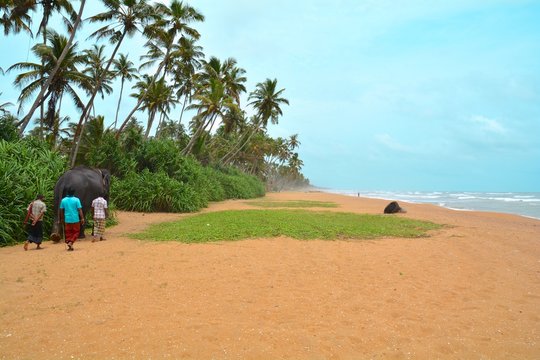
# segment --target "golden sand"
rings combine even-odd
[[[75,252],[66,252],[63,244],[44,243],[44,250],[26,252],[19,246],[0,249],[0,359],[109,359],[113,358],[260,359],[539,359],[540,352],[540,221],[516,216],[492,213],[453,211],[430,205],[407,204],[407,214],[392,215],[427,220],[447,225],[427,238],[332,241],[300,241],[287,238],[258,239],[210,244],[155,243],[131,240],[124,234],[145,228],[148,224],[183,217],[177,214],[147,214],[119,212],[119,226],[107,230],[107,241],[91,243],[90,238],[75,243]],[[381,213],[387,201],[360,198],[321,193],[271,193],[267,197],[274,200],[311,200],[337,202],[339,208],[319,210],[364,213]],[[245,201],[228,201],[211,205],[206,211],[249,208]]]

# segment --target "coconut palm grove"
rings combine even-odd
[[[4,35],[16,36],[30,44],[29,55],[8,67],[0,68],[0,77],[6,74],[14,75],[14,81],[1,81],[0,90],[13,87],[21,92],[16,103],[8,102],[0,93],[0,246],[11,245],[24,239],[22,223],[26,206],[38,194],[44,194],[46,203],[52,209],[54,183],[66,170],[79,165],[109,169],[112,175],[110,199],[113,209],[149,212],[192,212],[207,206],[208,202],[262,196],[265,192],[306,186],[310,183],[301,173],[303,163],[298,154],[299,138],[296,133],[288,138],[272,138],[267,131],[268,124],[277,124],[289,103],[284,86],[270,75],[251,89],[246,88],[247,72],[233,57],[222,59],[207,55],[198,42],[203,35],[196,28],[206,17],[187,2],[174,0],[167,4],[143,0],[100,0],[100,12],[90,14],[87,1],[31,1],[9,0],[0,2],[0,26]],[[117,104],[114,119],[100,114],[100,104],[106,98],[114,98]],[[145,45],[143,56],[130,56],[125,41],[140,38]],[[46,216],[45,235],[50,232],[52,216]],[[136,106],[124,106],[126,97],[132,97]],[[93,29],[89,37],[81,31],[82,26]]]

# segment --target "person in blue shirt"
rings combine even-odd
[[[82,205],[80,199],[74,196],[75,190],[69,187],[66,191],[67,196],[63,198],[60,203],[60,222],[64,224],[65,240],[68,247],[68,251],[73,251],[73,244],[78,238],[80,231],[80,227],[83,226],[85,221],[82,210]]]

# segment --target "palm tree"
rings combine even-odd
[[[180,57],[174,64],[175,69],[173,71],[175,84],[177,89],[177,96],[179,100],[182,96],[184,99],[178,123],[181,123],[184,111],[187,103],[190,102],[196,87],[197,77],[196,72],[201,66],[201,60],[204,56],[201,46],[195,45],[196,40],[182,37],[179,42],[180,47],[179,52]]]
[[[192,133],[193,134],[187,146],[182,150],[182,154],[186,155],[191,153],[194,145],[197,142],[204,131],[210,132],[218,116],[223,117],[225,109],[230,109],[236,106],[231,98],[225,94],[225,90],[223,85],[219,79],[211,79],[209,86],[194,95],[194,99],[198,102],[188,106],[187,109],[193,109],[197,110],[197,114],[193,119],[191,123]]]
[[[55,11],[59,13],[63,10],[67,13],[70,18],[69,20],[64,16],[64,20],[69,32],[71,29],[72,23],[76,21],[77,17],[77,13],[73,9],[70,2],[65,0],[42,0],[38,3],[41,5],[42,9],[43,16],[39,25],[38,34],[41,32],[43,39],[43,45],[47,44],[47,27],[50,18]],[[33,1],[29,0],[25,1],[23,0],[23,7],[30,7],[34,9],[38,2],[39,1]],[[43,102],[40,108],[41,112],[40,116],[41,122],[43,119]],[[40,123],[40,127],[42,127],[42,123]]]
[[[49,83],[47,93],[41,98],[41,102],[36,105],[39,105],[48,99],[47,126],[53,128],[54,119],[60,117],[57,113],[60,109],[62,96],[66,93],[71,97],[77,108],[82,109],[84,106],[74,87],[78,87],[87,90],[90,84],[90,78],[78,70],[77,66],[83,63],[84,57],[76,52],[77,44],[73,44],[66,52],[65,49],[68,45],[68,39],[53,31],[49,31],[48,38],[50,45],[38,44],[33,47],[32,50],[36,57],[41,60],[41,63],[22,62],[15,64],[8,69],[8,71],[15,69],[20,70],[29,70],[18,75],[15,79],[14,84],[18,86],[22,86],[26,85],[21,91],[19,98],[21,105],[27,100],[39,89],[45,87],[44,83]],[[65,57],[59,62],[59,57],[65,53]]]
[[[246,116],[245,112],[238,107],[235,107],[228,110],[222,118],[223,130],[224,136],[234,132],[238,130],[243,131],[246,125]]]
[[[195,29],[189,26],[191,23],[204,21],[204,16],[197,10],[182,1],[172,0],[169,6],[159,3],[155,5],[156,12],[160,15],[160,19],[156,24],[157,28],[163,29],[173,36],[173,40],[177,35],[186,36],[193,39],[199,39],[200,35]]]
[[[131,81],[133,79],[138,77],[137,70],[134,66],[133,62],[128,59],[127,55],[119,54],[119,58],[114,61],[114,72],[115,76],[120,76],[121,80],[121,86],[119,98],[113,128],[116,128],[118,117],[119,110],[122,98],[123,91],[125,80]]]
[[[288,141],[288,147],[290,151],[292,151],[297,148],[298,148],[301,143],[300,142],[298,139],[298,134],[295,134],[291,135]]]
[[[247,80],[244,75],[246,71],[242,68],[236,67],[236,60],[230,58],[226,61],[234,60],[234,64],[228,63],[228,61],[225,65],[228,70],[224,75],[224,81],[226,89],[227,94],[235,100],[238,105],[240,105],[240,95],[246,91],[244,84]]]
[[[303,161],[298,157],[298,153],[293,153],[291,157],[289,158],[288,165],[291,170],[292,170],[293,174],[299,174],[301,169],[303,166]]]
[[[3,13],[0,17],[0,24],[4,29],[4,35],[8,35],[10,33],[17,33],[24,31],[32,35],[31,27],[32,17],[28,14],[35,9],[35,1],[27,0],[4,0],[0,2],[0,11]]]
[[[86,0],[81,0],[81,3],[77,17],[70,32],[70,36],[63,51],[57,59],[55,66],[50,73],[48,78],[42,86],[40,91],[33,104],[29,112],[23,119],[20,124],[19,133],[21,135],[23,134],[25,129],[38,106],[43,102],[43,96],[44,96],[61,65],[68,52],[71,48],[75,35],[80,23],[86,2]]]
[[[89,22],[101,22],[115,20],[111,23],[106,25],[94,32],[91,36],[97,39],[108,38],[111,43],[116,45],[110,58],[105,68],[104,73],[108,73],[110,67],[122,42],[126,36],[131,36],[139,31],[145,32],[148,21],[155,17],[152,7],[148,5],[146,0],[101,0],[107,9],[107,11],[93,16],[89,18]],[[71,153],[70,165],[74,165],[77,154],[80,137],[82,132],[81,129],[87,113],[92,106],[99,87],[103,78],[100,78],[92,93],[88,102],[84,109],[76,129],[73,147]]]
[[[70,1],[64,0],[42,0],[33,2],[39,3],[42,7],[43,16],[37,33],[41,32],[43,36],[43,42],[45,45],[47,38],[46,39],[47,28],[51,15],[55,12],[61,13],[63,10],[69,16],[69,20],[64,17],[64,21],[68,26],[68,28],[71,28],[71,23],[74,23],[76,21],[77,15],[72,6]]]
[[[179,55],[179,45],[171,42],[175,41],[172,35],[167,32],[161,31],[163,32],[154,32],[154,37],[148,41],[145,45],[148,49],[146,54],[141,56],[141,60],[147,60],[140,65],[139,70],[140,71],[153,65],[157,62],[159,64],[158,68],[154,74],[156,80],[163,69],[163,75],[160,77],[163,78],[173,70],[173,65]]]
[[[147,31],[151,36],[151,40],[146,44],[150,49],[148,59],[150,60],[144,65],[148,65],[160,59],[160,63],[153,78],[154,82],[158,77],[162,70],[165,69],[165,75],[172,67],[171,54],[176,56],[180,54],[173,51],[174,46],[178,49],[176,42],[176,36],[186,36],[193,39],[197,39],[201,36],[195,29],[189,26],[190,23],[204,20],[204,16],[192,7],[180,1],[173,0],[169,6],[158,3],[155,6],[155,11],[158,19],[155,23],[148,27]],[[118,130],[117,135],[118,136],[132,116],[139,107],[145,98],[140,96],[138,102],[126,118]]]
[[[247,80],[244,75],[245,71],[244,69],[237,67],[237,61],[233,58],[229,58],[222,62],[216,57],[212,57],[207,61],[203,61],[203,70],[200,75],[201,83],[203,86],[207,85],[211,79],[219,79],[224,84],[225,92],[235,100],[238,105],[240,104],[240,94],[247,90],[243,84]]]
[[[61,144],[67,141],[66,139],[72,136],[69,125],[70,120],[69,116],[59,117],[57,111],[56,117],[51,127],[45,124],[45,127],[42,123],[41,119],[36,119],[34,124],[38,125],[33,129],[29,131],[29,135],[38,137],[42,138],[50,144],[52,148],[57,150],[60,148]]]
[[[262,83],[258,83],[256,86],[256,90],[250,94],[248,100],[254,99],[248,104],[253,106],[257,112],[260,122],[263,128],[266,128],[269,120],[274,124],[278,124],[278,116],[282,115],[282,111],[279,105],[290,103],[287,99],[280,97],[285,89],[282,89],[276,92],[277,83],[277,79],[272,80],[267,79]]]
[[[6,115],[8,112],[9,111],[5,109],[9,106],[13,106],[14,105],[10,102],[6,102],[2,104],[0,104],[0,112],[4,115]],[[0,93],[0,97],[2,94],[3,93]]]
[[[148,110],[148,121],[145,134],[145,139],[147,139],[151,130],[155,117],[158,113],[162,113],[166,117],[172,107],[176,102],[173,90],[170,86],[168,86],[163,78],[157,81],[153,81],[153,78],[147,75],[144,75],[142,80],[138,82],[135,87],[139,92],[131,95],[134,97],[143,98],[142,105],[139,110]]]
[[[252,131],[248,133],[245,141],[241,141],[238,147],[234,149],[224,156],[219,162],[229,163],[239,150],[250,140],[253,135],[259,128],[266,129],[269,120],[274,124],[278,124],[278,117],[283,114],[280,105],[285,104],[289,105],[289,101],[281,96],[285,89],[277,90],[277,79],[272,80],[267,79],[262,83],[258,83],[255,90],[249,96],[248,100],[253,100],[247,105],[252,105],[257,112],[257,120],[253,127]]]
[[[104,94],[112,94],[112,88],[110,85],[112,81],[113,73],[111,72],[105,72],[104,66],[105,60],[104,50],[105,46],[103,45],[99,46],[94,44],[91,48],[83,51],[84,55],[86,68],[82,71],[92,79],[92,83],[91,92],[96,92],[101,95],[102,99],[104,99]]]
[[[64,22],[69,30],[73,22],[77,19],[77,14],[74,10],[70,2],[66,0],[41,0],[39,3],[41,4],[43,16],[38,29],[38,35],[41,31],[43,38],[43,44],[46,44],[47,38],[47,28],[50,18],[54,12],[60,13],[63,11],[67,13],[70,19],[69,20],[65,17],[63,17]],[[41,114],[40,118],[43,119],[43,106],[41,106]]]
[[[181,146],[186,146],[189,140],[189,136],[186,133],[184,126],[172,120],[164,120],[160,127],[158,132],[156,133],[156,137],[160,139],[168,139],[172,140],[176,142]]]

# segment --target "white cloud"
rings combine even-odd
[[[376,141],[381,144],[390,149],[393,150],[401,152],[406,152],[410,153],[414,151],[411,147],[404,145],[400,143],[389,135],[390,134],[384,133],[383,134],[379,134],[375,136]]]
[[[475,115],[471,116],[470,121],[477,124],[481,126],[483,130],[493,133],[502,134],[506,134],[507,130],[501,123],[494,119],[491,119],[481,115]]]

